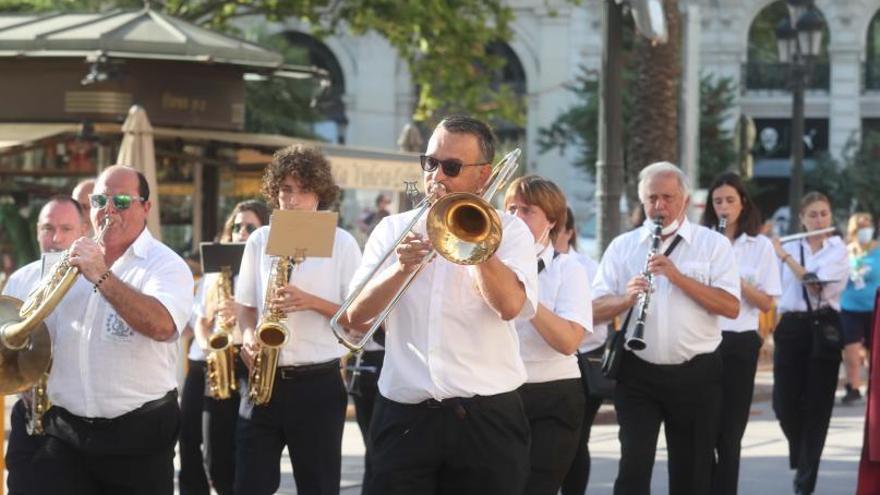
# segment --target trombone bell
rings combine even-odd
[[[0,345],[0,395],[8,395],[22,392],[30,388],[44,373],[48,371],[51,359],[51,342],[48,330],[44,323],[40,323],[28,336],[28,342],[21,350],[16,350]],[[0,296],[0,328],[20,322],[19,310],[22,303],[17,299],[6,296]]]
[[[436,252],[452,263],[463,265],[473,265],[482,263],[491,257],[499,247],[502,235],[502,228],[500,218],[492,205],[478,196],[466,193],[451,193],[444,196],[435,202],[428,214],[426,222],[428,235]]]

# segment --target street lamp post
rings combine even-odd
[[[812,63],[819,54],[821,47],[824,22],[820,13],[812,4],[812,0],[787,0],[789,15],[781,20],[775,29],[780,62],[788,64],[792,94],[792,116],[790,144],[791,160],[791,172],[789,196],[789,232],[794,233],[800,229],[798,213],[804,186],[803,169],[804,141],[804,95],[812,70]]]

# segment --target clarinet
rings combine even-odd
[[[718,225],[716,230],[720,233],[725,234],[726,232],[727,222],[727,218],[724,216],[720,216],[722,217],[719,217]]]
[[[653,274],[649,272],[648,265],[653,256],[659,253],[662,240],[661,238],[662,230],[662,217],[656,217],[653,221],[651,247],[647,256],[642,276],[646,278],[649,285],[648,289],[639,296],[640,307],[637,319],[635,323],[633,335],[626,343],[626,347],[630,350],[635,351],[644,350],[646,347],[644,336],[645,323],[651,295],[653,288]]]

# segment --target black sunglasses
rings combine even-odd
[[[487,164],[489,162],[484,162],[469,164],[462,164],[460,160],[455,159],[439,160],[427,155],[420,155],[420,162],[422,170],[426,172],[434,172],[438,167],[442,167],[444,175],[451,177],[455,177],[459,175],[462,167],[482,166]]]
[[[118,194],[110,196],[103,194],[91,194],[89,197],[91,208],[101,209],[105,207],[110,199],[112,199],[113,205],[116,210],[122,211],[127,209],[131,206],[133,201],[144,201],[143,197],[136,197],[126,194]]]
[[[252,234],[258,227],[256,225],[249,223],[234,223],[232,227],[232,232],[239,232],[243,225],[248,234]]]

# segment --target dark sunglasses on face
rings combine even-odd
[[[89,194],[90,204],[92,208],[101,209],[105,207],[108,203],[108,201],[112,199],[113,205],[116,210],[122,211],[127,209],[131,206],[133,201],[138,201],[142,202],[145,200],[141,197],[136,197],[126,194],[120,194],[109,196],[102,194]]]
[[[422,170],[429,173],[435,171],[438,167],[442,167],[444,175],[451,177],[455,177],[459,175],[462,167],[482,166],[486,164],[487,162],[468,164],[462,164],[459,160],[455,159],[439,160],[427,155],[420,155],[420,162]]]
[[[247,233],[251,234],[258,228],[256,225],[249,223],[233,223],[233,232],[239,232],[242,227],[244,227]]]

